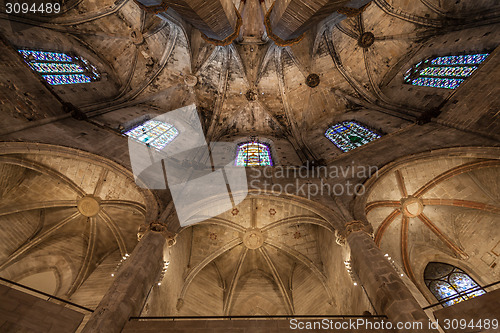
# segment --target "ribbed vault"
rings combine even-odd
[[[313,210],[273,197],[250,196],[232,210],[219,216],[181,230],[175,248],[171,249],[169,269],[164,279],[169,283],[154,288],[142,315],[241,315],[268,314],[272,315],[324,313],[331,314],[360,311],[357,305],[339,299],[337,288],[350,292],[363,292],[359,290],[352,291],[353,285],[343,265],[344,248],[336,244],[332,224],[316,214]],[[332,256],[326,256],[321,252],[328,247]],[[177,300],[176,304],[169,305],[173,300]],[[333,268],[335,277],[330,274]]]
[[[475,158],[473,154],[460,156],[459,152],[450,156],[445,154],[415,159],[411,162],[397,164],[393,167],[385,169],[382,176],[370,182],[370,190],[366,200],[365,213],[375,231],[375,243],[401,266],[411,281],[415,283],[425,295],[429,294],[424,289],[423,276],[426,260],[436,258],[461,265],[466,270],[471,270],[487,281],[497,279],[493,272],[488,271],[486,259],[488,253],[494,251],[498,238],[496,225],[499,220],[500,210],[498,193],[500,186],[500,162],[497,155],[492,151],[489,158],[485,156]]]
[[[3,143],[0,158],[0,168],[6,172],[2,174],[2,184],[0,202],[0,237],[3,241],[0,250],[0,275],[15,281],[22,280],[31,282],[34,288],[40,287],[35,279],[29,279],[30,275],[53,271],[55,278],[55,293],[61,296],[78,298],[78,290],[104,260],[111,257],[117,266],[120,257],[128,255],[137,243],[136,233],[139,226],[145,222],[146,210],[154,210],[147,193],[137,188],[127,171],[118,166],[99,157],[59,147],[39,145],[36,150],[31,150],[29,144]],[[92,301],[86,300],[86,304],[98,302],[100,294],[94,294]],[[111,271],[101,284],[111,283]],[[23,175],[23,179],[19,180],[19,175]]]
[[[243,20],[241,35],[229,46],[215,46],[205,41],[198,30],[168,12],[157,16],[142,9],[133,1],[74,2],[66,6],[61,15],[41,18],[32,16],[0,15],[0,29],[13,46],[68,50],[81,54],[91,60],[104,75],[102,81],[95,83],[91,93],[78,86],[70,90],[56,86],[55,92],[74,105],[99,125],[115,130],[140,115],[161,113],[193,103],[197,104],[208,140],[231,140],[252,135],[267,137],[281,144],[284,153],[283,164],[299,164],[309,160],[329,160],[342,153],[321,137],[328,125],[346,117],[371,117],[374,127],[383,127],[389,132],[408,125],[413,121],[429,119],[424,111],[438,107],[452,92],[445,90],[436,91],[432,96],[413,92],[411,87],[402,83],[402,76],[409,66],[434,53],[480,51],[478,47],[461,42],[453,46],[445,45],[445,40],[457,37],[456,32],[461,31],[487,49],[494,49],[499,42],[492,32],[499,21],[499,7],[495,1],[461,1],[459,5],[446,1],[424,0],[411,2],[376,0],[359,15],[338,22],[331,17],[306,33],[301,43],[284,48],[276,46],[267,36],[263,28],[263,15],[273,6],[273,1],[233,1]],[[319,74],[319,85],[311,88],[305,81],[310,74]],[[13,116],[19,124],[27,120],[13,110]],[[37,114],[34,118],[41,119],[49,115]],[[16,31],[24,31],[21,39]]]

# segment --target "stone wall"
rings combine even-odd
[[[33,333],[46,333],[51,332],[58,333],[75,332],[85,316],[81,313],[63,306],[25,293],[0,284],[0,331],[4,333],[14,332]]]
[[[481,69],[481,72],[467,80],[445,106],[441,115],[438,119],[440,123],[471,131],[495,138],[500,140],[500,122],[498,118],[500,106],[500,98],[499,89],[497,81],[500,74],[500,54],[498,49],[486,60]]]
[[[13,48],[0,37],[0,47],[2,51],[0,54],[0,108],[1,112],[0,123],[1,133],[14,127],[24,125],[28,122],[56,116],[62,114],[62,105],[54,95],[41,83],[42,79],[32,72]]]

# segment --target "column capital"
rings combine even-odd
[[[275,3],[273,3],[266,14],[265,15],[264,23],[268,37],[277,45],[281,47],[285,47],[290,46],[297,44],[302,41],[305,36],[305,32],[298,37],[287,40],[285,40],[281,38],[273,32],[272,28],[271,17],[272,12],[274,8]]]
[[[202,33],[202,37],[208,42],[218,46],[225,46],[230,44],[238,37],[240,29],[242,25],[242,19],[240,14],[232,0],[214,0],[210,1],[190,0],[163,0],[166,4],[185,20],[196,28]]]
[[[353,17],[361,14],[369,5],[370,0],[309,0],[305,1],[301,0],[275,0],[265,16],[265,23],[268,36],[279,46],[289,46],[297,43],[301,41],[307,31],[316,26],[326,19],[331,20],[342,20],[348,17]],[[352,6],[354,7],[346,7],[346,5]]]
[[[232,44],[237,37],[239,36],[241,29],[243,23],[241,15],[237,9],[235,5],[234,8],[237,18],[236,25],[232,34],[222,40],[220,40],[213,38],[208,37],[205,33],[201,32],[201,37],[207,42],[216,46],[226,46]]]
[[[373,229],[369,223],[358,220],[352,220],[354,221],[347,222],[345,225],[345,236],[346,238],[351,234],[355,232],[363,232],[371,236],[373,235]]]
[[[340,14],[344,15],[348,17],[355,17],[361,14],[371,5],[371,1],[359,8],[343,7],[341,7],[336,11]]]
[[[346,244],[346,238],[343,232],[339,231],[340,230],[335,230],[336,243],[341,246],[345,246]]]
[[[373,239],[373,228],[368,222],[364,222],[359,220],[353,220],[348,222],[344,225],[344,229],[340,231],[338,230],[335,232],[337,244],[343,246],[346,244],[346,240],[352,233],[362,232],[368,235]]]
[[[155,1],[153,0],[134,0],[135,3],[142,9],[149,13],[156,14],[158,14],[162,12],[166,12],[168,8],[168,6],[164,1],[160,0]]]
[[[170,247],[176,244],[176,238],[178,234],[173,232],[169,231],[166,224],[158,221],[154,221],[148,224],[146,223],[140,226],[137,235],[139,241],[140,241],[146,232],[149,231],[162,234],[165,237],[168,247]]]

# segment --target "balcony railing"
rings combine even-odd
[[[56,300],[63,303],[67,305],[69,305],[81,310],[92,313],[94,310],[88,308],[77,304],[67,300],[61,298],[41,291],[35,289],[1,277],[0,276],[0,281],[4,282],[4,284],[10,287],[11,286],[15,286],[21,289],[23,289],[31,292],[36,294],[36,296],[40,298],[45,299],[48,301],[52,300]],[[45,297],[40,297],[40,296],[44,296]]]
[[[164,320],[168,321],[191,320],[237,320],[256,319],[277,320],[284,319],[282,320],[297,319],[343,319],[341,320],[350,319],[356,319],[360,318],[367,319],[387,319],[387,316],[383,315],[258,315],[254,316],[170,316],[130,317],[129,320],[131,321],[148,320]]]

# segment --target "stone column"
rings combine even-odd
[[[371,301],[379,314],[386,315],[391,322],[395,324],[399,322],[404,323],[414,323],[419,322],[423,324],[423,330],[418,330],[418,332],[438,332],[429,327],[429,318],[423,310],[387,259],[384,256],[382,252],[376,245],[370,233],[372,228],[359,221],[353,221],[346,224],[346,229],[343,235],[350,248],[351,254],[351,264],[355,273],[357,274]],[[401,330],[398,332],[415,332],[416,330]]]
[[[134,0],[135,3],[144,10],[150,13],[157,14],[165,11],[169,8],[168,7],[164,2],[163,0]]]
[[[140,240],[130,256],[124,263],[116,275],[112,284],[93,313],[82,331],[84,333],[94,333],[98,332],[107,333],[120,333],[130,317],[138,315],[142,308],[146,300],[147,295],[159,276],[163,266],[163,253],[166,240],[169,239],[169,245],[175,243],[175,238],[166,229],[164,225],[158,223],[154,223],[140,230]]]
[[[292,41],[298,38],[308,30],[334,13],[340,17],[353,16],[360,13],[364,10],[364,5],[368,4],[371,0],[309,0],[305,1],[301,0],[276,0],[270,13],[265,19],[271,21],[267,23],[268,34],[271,38],[286,41]]]
[[[242,19],[232,0],[213,0],[209,1],[203,0],[134,0],[140,7],[149,12],[157,14],[172,9],[186,21],[202,32],[202,35],[207,41],[220,46],[229,45],[238,37],[242,23]]]
[[[170,8],[174,9],[182,18],[204,33],[207,37],[215,39],[222,40],[234,33],[237,23],[238,18],[234,4],[231,0],[214,0],[210,1],[202,0],[167,0],[166,2]]]

